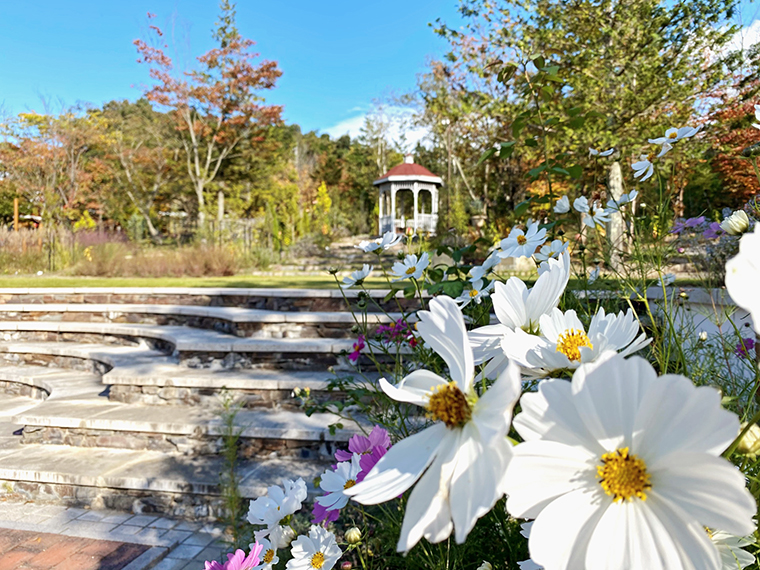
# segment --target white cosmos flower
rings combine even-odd
[[[700,127],[687,127],[675,128],[666,129],[665,136],[653,139],[648,139],[648,143],[661,145],[672,144],[682,139],[692,137],[700,131]]]
[[[250,502],[247,519],[250,523],[256,525],[264,525],[268,528],[263,537],[267,535],[272,528],[279,524],[281,520],[301,509],[301,504],[307,497],[306,485],[302,478],[295,481],[283,479],[283,487],[271,486],[267,489],[267,494]]]
[[[607,157],[613,154],[615,150],[614,148],[610,148],[610,149],[604,151],[600,151],[596,149],[590,148],[589,149],[589,158],[596,156],[605,157]]]
[[[507,438],[512,411],[521,389],[518,368],[511,365],[484,394],[478,397],[475,386],[473,357],[461,311],[452,299],[438,296],[430,302],[430,310],[419,312],[418,332],[428,346],[441,356],[449,370],[450,381],[426,370],[415,370],[394,386],[382,378],[379,385],[391,399],[422,406],[435,424],[395,444],[360,483],[345,491],[362,504],[377,504],[396,498],[417,482],[409,497],[397,547],[399,551],[408,551],[423,537],[432,543],[444,541],[454,529],[457,543],[462,543],[479,518],[488,512],[503,494],[502,481],[513,449]]]
[[[638,195],[638,193],[634,188],[630,193],[622,194],[620,198],[616,200],[614,198],[610,198],[607,202],[606,206],[608,210],[614,211],[618,210],[623,206],[628,203],[633,202]]]
[[[570,209],[569,198],[565,195],[559,198],[553,209],[554,212],[560,214],[567,213]]]
[[[340,285],[341,288],[349,288],[359,283],[363,282],[363,280],[367,278],[373,269],[373,266],[364,263],[362,269],[352,272],[349,276],[345,277]]]
[[[594,283],[598,278],[600,274],[600,267],[597,265],[590,273],[588,279],[588,283],[589,285]]]
[[[754,105],[754,111],[756,120],[760,121],[760,105]],[[760,129],[760,124],[756,123],[753,123],[752,126],[758,129]]]
[[[518,563],[518,567],[522,570],[543,570],[543,568],[537,564],[531,559],[529,559]],[[521,524],[521,529],[520,534],[527,539],[531,538],[530,537],[530,531],[533,525],[533,521],[529,521]]]
[[[593,214],[584,214],[582,220],[585,225],[593,229],[598,225],[602,225],[610,221],[610,216],[611,212],[597,204],[594,207]]]
[[[720,394],[711,387],[695,387],[689,379],[675,375],[657,376],[652,366],[643,359],[608,355],[601,362],[576,370],[571,382],[553,378],[539,383],[538,392],[523,395],[522,410],[513,423],[525,442],[516,446],[507,473],[508,511],[517,518],[536,518],[530,532],[529,549],[532,560],[549,570],[720,570],[720,555],[704,528],[721,528],[740,536],[754,532],[755,501],[745,487],[744,474],[719,454],[733,441],[739,426],[738,417],[722,408]]]
[[[654,173],[654,167],[651,161],[655,158],[659,158],[663,156],[672,149],[672,145],[668,143],[664,143],[661,148],[660,152],[656,156],[654,152],[647,155],[641,154],[639,161],[632,164],[632,168],[634,171],[634,178],[640,179],[640,181],[644,181],[650,178]]]
[[[575,311],[571,310],[564,313],[555,307],[551,312],[540,317],[540,336],[528,334],[520,329],[509,331],[502,337],[501,346],[505,356],[521,366],[525,375],[531,377],[544,377],[556,371],[578,368],[582,364],[595,361],[606,351],[620,352],[621,356],[627,356],[641,349],[651,342],[644,332],[637,336],[640,331],[639,324],[630,308],[627,313],[607,314],[601,307],[592,319],[587,334]]]
[[[708,531],[709,536],[719,553],[721,562],[721,570],[740,570],[755,562],[755,556],[745,550],[744,547],[754,544],[756,542],[754,536],[747,536],[741,537],[730,534],[723,531]]]
[[[534,257],[540,262],[544,262],[551,258],[557,258],[559,255],[567,250],[569,244],[558,239],[552,241],[551,244],[542,246],[539,251],[535,253]]]
[[[540,318],[556,307],[567,285],[570,275],[570,254],[564,251],[557,260],[549,259],[546,263],[547,269],[540,274],[533,287],[529,290],[523,281],[516,277],[511,277],[506,283],[496,282],[492,299],[494,310],[499,323],[474,329],[469,334],[469,339],[474,355],[474,364],[489,363],[481,374],[488,378],[495,378],[506,368],[508,361],[501,347],[501,341],[505,334],[516,329],[521,329],[532,332],[538,332],[540,325]]]
[[[360,249],[366,253],[377,251],[385,251],[399,243],[403,239],[403,235],[394,233],[393,231],[387,231],[382,237],[375,240],[365,241],[367,240],[361,241],[359,245],[354,247]]]
[[[286,570],[331,570],[343,553],[336,543],[335,536],[331,532],[320,526],[312,525],[308,536],[302,534],[293,542],[291,552],[293,558],[287,562]]]
[[[742,308],[750,312],[756,332],[760,327],[760,296],[757,292],[756,286],[760,281],[760,224],[756,224],[754,232],[743,234],[739,244],[739,253],[726,263],[726,273],[725,282],[727,290],[732,300]]]
[[[361,469],[360,463],[361,455],[354,453],[351,460],[338,463],[335,470],[329,469],[325,471],[321,477],[320,486],[327,494],[317,498],[316,501],[328,510],[342,509],[347,504],[349,497],[345,494],[345,490],[356,484],[356,479]]]
[[[512,257],[528,257],[532,256],[536,249],[542,245],[546,240],[546,228],[538,229],[538,222],[529,223],[527,233],[518,228],[513,228],[508,237],[501,241],[499,255],[502,259]]]
[[[392,270],[392,274],[396,277],[393,281],[400,281],[405,279],[412,278],[419,280],[421,278],[424,271],[429,266],[429,255],[425,251],[419,258],[414,254],[407,255],[404,260],[394,263]]]
[[[727,218],[720,223],[720,227],[728,234],[734,236],[743,234],[749,227],[749,219],[746,213],[742,210],[738,210],[734,212]]]
[[[259,556],[260,560],[260,564],[251,570],[269,570],[280,561],[277,555],[277,547],[264,537],[263,539],[257,540],[258,544],[262,546],[262,549]],[[254,549],[255,543],[251,543],[249,546],[250,549]]]
[[[471,276],[470,281],[474,282],[481,279],[491,272],[492,269],[502,261],[496,250],[489,255],[482,265],[473,267],[470,271]]]
[[[471,289],[463,291],[461,295],[454,300],[463,308],[472,302],[480,304],[484,298],[489,297],[494,286],[494,281],[492,281],[486,285],[482,279],[479,279],[471,283]]]
[[[589,208],[588,199],[582,195],[581,197],[574,199],[573,206],[575,210],[581,213],[589,213]]]

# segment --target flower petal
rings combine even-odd
[[[426,429],[402,440],[392,447],[367,475],[363,481],[346,490],[346,494],[362,504],[378,504],[397,497],[411,487],[421,474],[431,463],[438,452],[448,428],[442,423],[438,423]]]
[[[432,388],[441,384],[447,383],[446,380],[434,373],[426,370],[415,370],[405,377],[399,384],[395,386],[389,383],[385,378],[381,378],[379,382],[381,389],[391,398],[397,401],[411,403],[423,407],[427,405]]]
[[[508,367],[497,379],[494,383],[481,397],[475,406],[471,423],[475,425],[485,444],[489,444],[495,439],[504,439],[508,433],[512,418],[512,413],[515,405],[521,394],[521,383],[519,367],[512,362]]]

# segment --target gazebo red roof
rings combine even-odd
[[[393,176],[418,176],[437,177],[437,176],[421,165],[414,163],[408,163],[404,162],[391,168],[388,172],[377,179],[380,180]]]

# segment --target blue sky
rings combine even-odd
[[[238,0],[238,24],[242,34],[255,40],[263,57],[278,61],[283,73],[277,88],[268,97],[270,102],[283,105],[285,121],[299,123],[304,130],[320,130],[336,135],[356,130],[373,99],[413,89],[416,74],[424,70],[427,57],[443,55],[447,45],[426,25],[439,17],[458,24],[457,0],[389,0],[362,2],[343,0]],[[137,98],[148,77],[146,68],[137,63],[132,40],[145,35],[147,11],[157,14],[156,23],[167,30],[175,29],[173,42],[182,54],[196,56],[214,46],[210,36],[218,9],[216,0],[0,0],[0,103],[5,112],[13,114],[28,110],[44,111],[41,96],[52,102],[51,112],[60,110],[60,101],[67,105],[82,101],[99,105],[111,99]],[[748,27],[758,16],[758,2],[742,1],[741,22]],[[751,29],[752,40],[760,39],[760,20]]]
[[[456,0],[385,0],[378,2],[292,0],[288,1],[240,0],[238,4],[238,27],[243,35],[255,40],[261,56],[278,61],[283,73],[277,88],[267,96],[270,102],[284,105],[285,121],[298,123],[306,130],[319,129],[335,132],[357,121],[377,97],[414,88],[416,74],[424,70],[427,56],[443,54],[446,46],[426,24],[441,16],[447,21],[457,21]],[[4,111],[13,114],[29,110],[44,111],[41,96],[53,102],[51,111],[60,110],[60,101],[69,106],[80,100],[98,105],[111,99],[138,98],[141,86],[149,81],[146,68],[137,63],[133,40],[144,35],[147,11],[155,13],[158,26],[176,31],[174,42],[182,53],[197,56],[212,47],[211,32],[219,9],[216,0],[143,0],[117,1],[89,0],[1,0],[0,5],[0,99]]]

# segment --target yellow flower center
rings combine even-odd
[[[521,246],[525,245],[527,242],[527,238],[523,235],[518,235],[516,239],[518,244]]]
[[[668,136],[668,138],[673,139],[677,138],[677,132],[671,132]]]
[[[630,455],[627,447],[602,455],[602,465],[597,465],[597,476],[600,480],[600,483],[606,494],[613,497],[614,502],[629,500],[635,497],[645,500],[646,496],[645,491],[651,489],[650,476],[647,471],[645,462],[635,455]]]
[[[349,478],[344,485],[344,489],[348,489],[356,485],[356,481],[354,480],[350,480]]]
[[[448,428],[462,427],[471,417],[471,408],[465,396],[454,381],[432,388],[433,392],[426,407],[427,412],[427,417],[435,421],[443,421]]]
[[[273,558],[274,560],[275,553],[274,549],[271,549],[267,550],[262,559],[263,562],[267,564],[272,562]]]
[[[311,559],[311,566],[316,569],[321,569],[325,562],[325,555],[321,552],[316,552]]]
[[[654,151],[647,155],[647,161],[651,162],[656,156],[656,152]]]
[[[406,272],[407,275],[411,275],[415,273],[416,269],[414,266],[407,269]]]
[[[580,347],[587,347],[593,349],[593,346],[588,336],[583,330],[575,329],[568,329],[559,336],[557,340],[557,346],[556,351],[561,353],[567,356],[569,360],[577,362],[581,361]]]
[[[469,293],[469,296],[472,298],[476,297],[479,293],[479,291],[475,289],[471,289]]]

